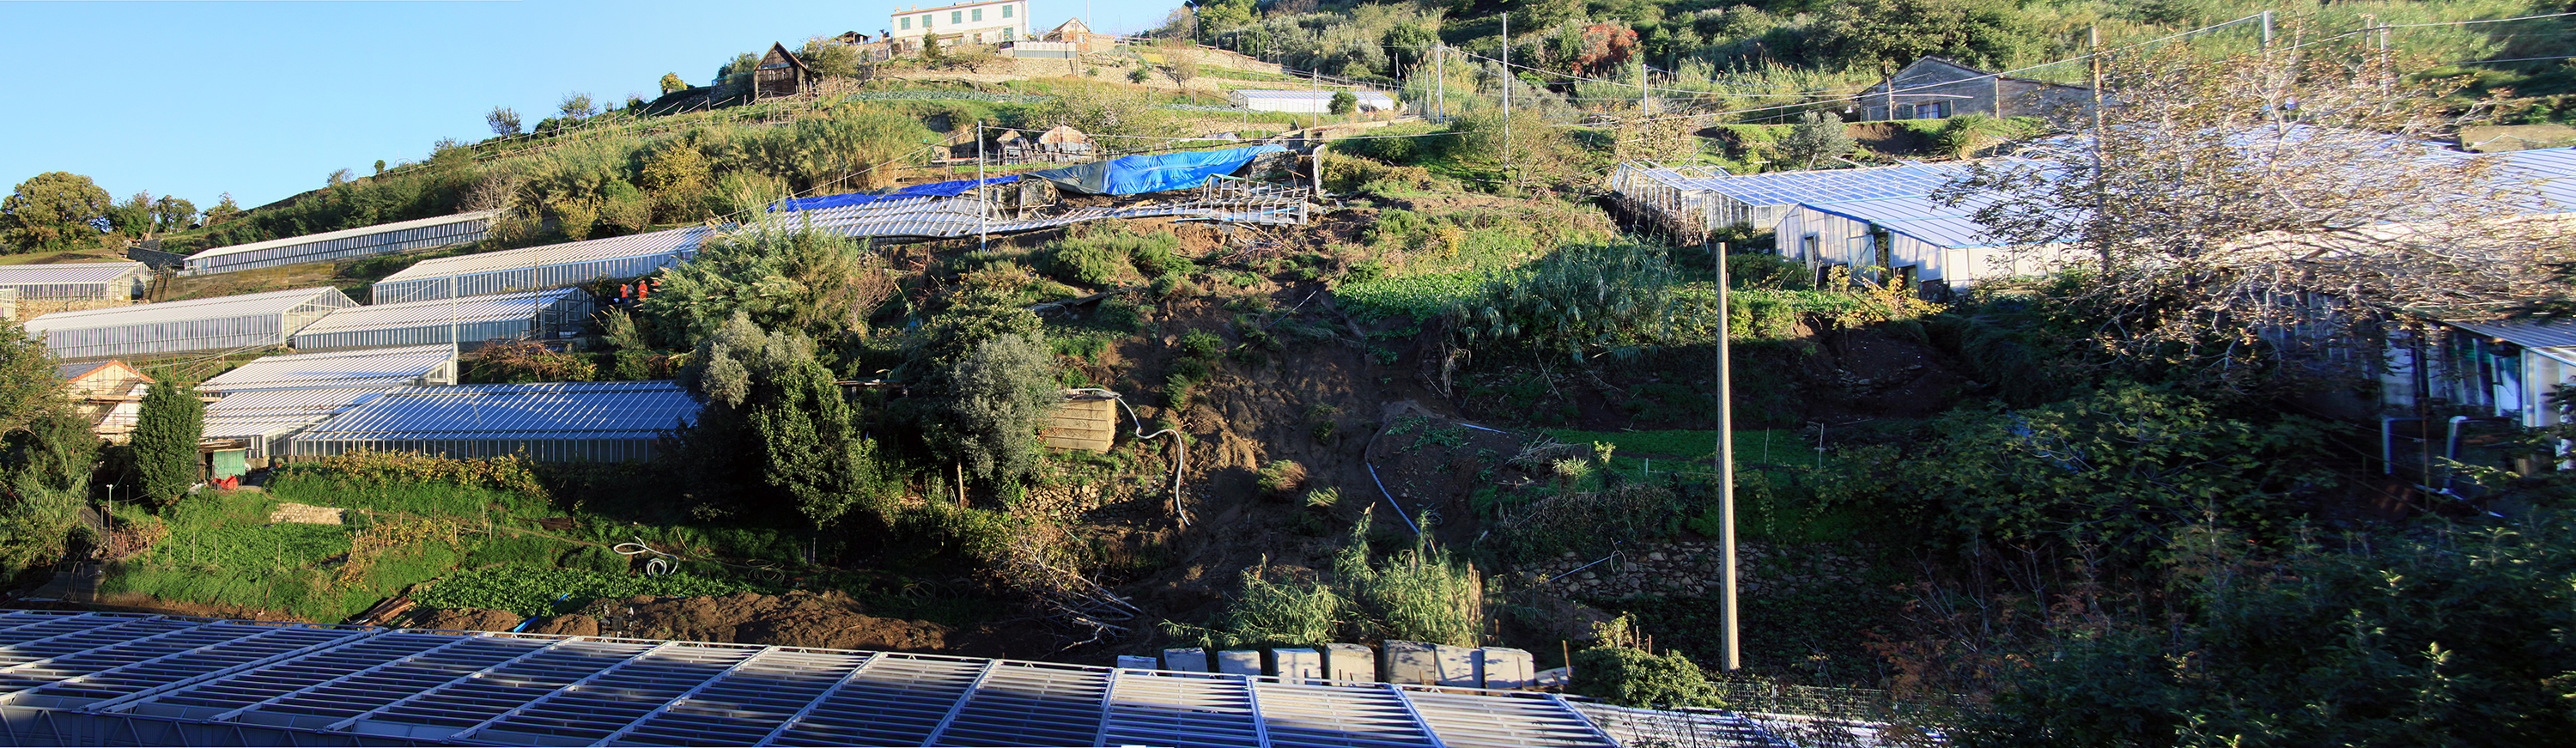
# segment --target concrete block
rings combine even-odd
[[[1534,658],[1527,651],[1509,648],[1489,647],[1479,650],[1482,668],[1483,687],[1494,689],[1527,689],[1535,687]]]
[[[1210,672],[1210,664],[1204,649],[1194,648],[1172,648],[1163,650],[1162,655],[1163,669],[1167,670],[1187,672]]]
[[[1153,670],[1160,669],[1160,664],[1157,658],[1148,656],[1126,655],[1119,655],[1115,666],[1122,669],[1134,669]]]
[[[1258,650],[1227,650],[1216,652],[1216,672],[1227,674],[1262,676],[1262,656]]]
[[[1334,681],[1361,683],[1373,683],[1378,681],[1378,670],[1375,651],[1365,645],[1333,643],[1324,645],[1324,665],[1327,678]]]
[[[1268,651],[1266,674],[1283,678],[1292,683],[1305,683],[1326,678],[1323,653],[1314,649],[1282,648]]]
[[[1380,673],[1385,682],[1393,683],[1429,685],[1438,682],[1439,668],[1433,644],[1395,640],[1382,641],[1382,658]]]
[[[1467,688],[1481,688],[1483,682],[1481,657],[1478,649],[1435,644],[1431,646],[1434,669],[1434,682],[1440,686]]]

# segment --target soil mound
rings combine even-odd
[[[446,630],[481,631],[507,631],[519,624],[522,619],[517,615],[508,611],[484,609],[437,609],[433,610],[420,610],[413,613],[413,626],[419,628]]]
[[[934,623],[867,616],[846,596],[798,591],[775,596],[744,592],[726,596],[659,599],[644,597],[628,599],[624,634],[635,637],[821,648],[914,651],[938,651],[948,648],[951,628]]]

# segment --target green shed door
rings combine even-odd
[[[247,473],[246,459],[247,449],[226,449],[211,452],[211,479],[241,476]]]

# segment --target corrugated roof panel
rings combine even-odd
[[[32,712],[11,723],[12,737],[34,744],[73,743],[78,736],[145,734],[190,744],[293,743],[295,738],[501,745],[913,745],[933,742],[1022,745],[1148,744],[1242,746],[1608,745],[1611,734],[1695,737],[1703,745],[1780,745],[1732,716],[1608,711],[1622,718],[1616,733],[1595,729],[1578,707],[1557,696],[1455,692],[1384,685],[1295,685],[1264,679],[924,655],[620,639],[219,621],[124,614],[0,611],[0,701]],[[1678,719],[1715,728],[1710,732],[1637,729],[1633,723]]]
[[[203,435],[209,438],[250,438],[303,428],[372,400],[394,389],[391,385],[370,387],[252,390],[232,393],[207,406],[204,417]]]
[[[515,437],[560,438],[645,438],[694,420],[701,406],[673,381],[477,385],[403,388],[389,393],[306,431],[300,441],[343,440]]]
[[[1750,205],[1783,205],[1861,200],[1928,195],[1966,173],[1969,167],[1963,163],[1913,164],[1886,167],[1780,172],[1684,180],[1677,184],[1719,193]]]
[[[2528,348],[2556,348],[2576,346],[2576,321],[2556,320],[2498,320],[2479,322],[2447,322],[2456,327],[2503,340]]]
[[[144,262],[105,262],[101,263],[78,263],[0,266],[0,287],[36,285],[107,283],[144,270]]]
[[[223,256],[266,249],[304,244],[469,221],[485,220],[498,215],[502,211],[481,211],[367,226],[208,249],[188,256],[191,260]]]
[[[495,271],[689,251],[693,251],[710,231],[703,225],[675,229],[538,247],[424,260],[384,278],[380,283],[464,275]]]
[[[586,293],[578,289],[557,289],[352,307],[336,310],[297,333],[299,337],[348,332],[445,324],[532,319],[546,306]]]
[[[201,383],[197,389],[209,392],[234,392],[263,389],[365,386],[403,386],[439,372],[455,359],[454,347],[448,345],[427,345],[354,351],[271,356],[258,359]]]
[[[318,287],[97,309],[56,312],[40,316],[25,323],[30,333],[48,330],[112,326],[178,320],[203,319],[282,313],[298,306],[318,303],[325,306],[343,307],[356,305],[334,287]]]

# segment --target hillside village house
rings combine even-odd
[[[75,413],[92,427],[95,434],[114,443],[124,443],[132,432],[138,419],[140,402],[154,380],[122,361],[60,364],[55,375],[64,381],[63,395],[72,402]]]
[[[1113,35],[1096,33],[1079,19],[1070,19],[1045,33],[1040,40],[1044,42],[1072,44],[1080,53],[1106,53],[1116,46],[1119,37]]]
[[[2041,115],[2059,106],[2087,106],[2091,95],[2090,88],[2000,75],[1929,55],[1910,64],[1866,90],[1861,96],[1860,121],[1935,119],[1971,113],[2000,117]]]
[[[809,67],[779,43],[774,43],[755,69],[755,92],[759,97],[791,96],[803,93],[807,82],[814,77]]]
[[[904,53],[919,53],[924,35],[936,34],[941,44],[992,45],[1030,39],[1026,0],[999,0],[992,2],[972,2],[927,8],[907,8],[890,15],[889,35]]]

